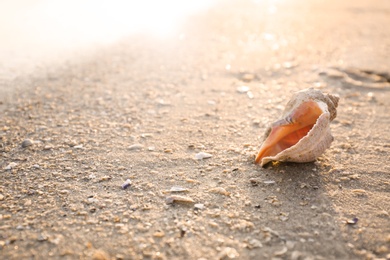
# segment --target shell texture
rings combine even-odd
[[[320,90],[310,89],[304,89],[294,94],[291,99],[287,104],[281,118],[271,125],[267,130],[264,137],[265,137],[258,156],[256,160],[262,166],[272,161],[295,162],[301,163],[314,161],[318,157],[323,154],[325,150],[329,148],[334,138],[331,133],[330,126],[331,121],[337,116],[338,97],[330,94],[323,94]],[[303,104],[307,104],[307,102],[313,102],[317,105],[321,112],[311,129],[295,144],[275,154],[271,154],[264,156],[260,156],[262,150],[267,149],[266,144],[272,136],[270,135],[272,131],[275,131],[275,128],[287,126],[293,124],[292,117],[301,106]]]

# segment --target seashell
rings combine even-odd
[[[337,113],[336,109],[339,101],[339,97],[329,94],[324,94],[320,91],[311,88],[302,90],[294,94],[290,101],[288,102],[281,118],[272,124],[266,131],[264,141],[256,158],[254,161],[262,166],[272,161],[309,162],[313,161],[327,149],[329,148],[333,139],[330,128],[330,122],[336,117]]]

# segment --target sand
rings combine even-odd
[[[389,164],[390,140],[390,48],[390,6],[388,1],[373,1],[312,1],[288,1],[275,4],[231,1],[217,3],[209,9],[193,15],[181,24],[179,33],[166,37],[138,33],[104,47],[91,47],[87,54],[74,55],[30,66],[28,70],[3,68],[1,81],[0,158],[0,258],[7,259],[390,259],[390,168]],[[329,149],[313,163],[275,163],[263,168],[253,163],[266,127],[278,118],[293,92],[310,87],[340,96],[338,115],[331,127],[335,140]]]

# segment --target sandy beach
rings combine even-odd
[[[390,2],[384,0],[330,1],[230,1],[217,1],[177,17],[171,32],[156,26],[160,34],[148,29],[134,30],[125,34],[112,34],[110,40],[103,42],[94,34],[90,41],[71,30],[62,36],[40,37],[38,29],[51,22],[36,22],[32,6],[13,6],[1,16],[0,38],[3,43],[0,50],[0,258],[5,259],[331,259],[390,259],[390,29]],[[272,163],[263,168],[253,163],[266,128],[279,117],[293,93],[306,88],[314,88],[340,97],[336,119],[330,124],[334,139],[330,148],[313,163]],[[30,27],[15,21],[16,14],[30,15]],[[81,40],[77,45],[67,44],[73,36]],[[209,156],[203,159],[195,158],[200,152]]]

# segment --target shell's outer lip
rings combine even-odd
[[[283,119],[279,120],[273,124],[271,132],[265,140],[260,149],[255,161],[257,163],[261,162],[261,166],[273,160],[279,160],[282,158],[292,150],[301,145],[307,143],[306,138],[307,140],[318,123],[320,119],[322,120],[326,119],[329,120],[329,112],[327,108],[327,104],[321,101],[305,100]],[[310,158],[306,158],[303,160],[312,160]]]
[[[288,148],[279,153],[274,156],[262,157],[260,165],[263,166],[269,162],[274,161],[280,161],[303,162],[309,162],[314,161],[318,156],[318,154],[322,154],[325,150],[329,148],[333,138],[328,127],[330,115],[329,112],[324,112],[326,113],[321,114],[313,128],[309,131],[307,135],[300,140],[295,145]],[[321,133],[321,129],[326,129],[325,132]],[[295,158],[291,158],[292,154],[296,155]],[[317,150],[319,152],[313,152],[313,150]]]

